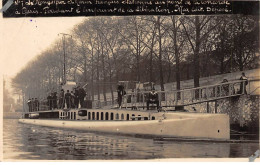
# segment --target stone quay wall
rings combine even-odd
[[[221,113],[228,114],[230,118],[230,124],[233,125],[239,125],[239,127],[249,127],[247,128],[255,127],[259,127],[259,108],[260,96],[258,95],[244,95],[240,96],[222,99],[206,103],[207,102],[203,103],[187,106],[184,108],[190,111],[194,111],[198,113]]]

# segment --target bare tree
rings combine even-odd
[[[238,66],[240,71],[243,71],[245,67],[247,67],[251,62],[255,60],[255,55],[258,50],[259,52],[259,36],[255,34],[259,34],[259,22],[258,17],[254,16],[247,16],[235,15],[234,18],[233,22],[233,26],[234,38],[233,37],[234,45],[233,49],[234,57],[234,61]]]
[[[213,24],[212,21],[215,18],[212,16],[190,16],[188,17],[183,17],[182,21],[181,21],[183,28],[191,47],[193,51],[193,67],[194,87],[199,87],[200,69],[200,49],[201,45],[203,42],[207,42],[207,38],[212,31],[219,24],[217,23]]]

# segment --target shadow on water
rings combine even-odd
[[[209,158],[248,157],[254,153],[258,148],[259,144],[257,143],[224,143],[202,142],[198,142],[162,141],[157,141],[150,138],[140,138],[128,136],[122,136],[106,134],[87,133],[78,131],[44,127],[18,123],[18,120],[6,119],[8,120],[4,120],[4,159],[7,160],[13,159],[54,160],[89,160],[98,159],[100,160],[119,159],[123,160],[128,159],[144,159],[167,158]]]

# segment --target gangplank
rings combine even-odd
[[[222,99],[228,98],[235,97],[246,94],[246,80],[237,80],[235,81],[204,86],[193,88],[177,90],[163,91],[157,91],[159,98],[159,103],[162,108],[175,107],[173,108],[179,107],[190,106],[188,105],[198,104],[206,102],[210,102]],[[122,108],[137,108],[137,109],[141,108],[145,109],[147,97],[150,91],[135,91],[133,92],[128,92],[123,98],[123,104]],[[113,108],[117,107],[116,103],[112,103],[112,101],[103,102],[97,101],[97,103],[93,105],[96,108],[101,108],[106,107]]]

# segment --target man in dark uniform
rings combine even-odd
[[[32,112],[32,103],[30,97],[27,102],[29,108],[29,112]]]
[[[118,98],[118,102],[119,108],[121,108],[122,100],[123,95],[125,95],[124,86],[119,84],[117,88]]]
[[[75,108],[75,96],[72,90],[71,92],[71,108]]]
[[[57,92],[54,92],[52,97],[53,107],[55,109],[59,108],[57,106]]]
[[[81,87],[79,89],[79,101],[82,109],[83,106],[84,108],[84,99],[86,95],[86,94],[85,90]]]
[[[240,76],[240,80],[245,80],[245,81],[240,83],[240,89],[239,93],[242,94],[244,89],[244,94],[247,94],[246,87],[246,86],[248,83],[248,78],[246,77],[244,72],[243,71],[241,78]]]
[[[149,104],[151,103],[155,103],[157,107],[157,111],[159,108],[159,104],[158,95],[157,91],[156,93],[154,87],[150,93],[149,92],[147,103],[147,110],[149,110]]]
[[[34,112],[36,108],[35,103],[35,101],[33,97],[31,101],[32,111]]]
[[[62,88],[61,91],[59,95],[59,108],[63,109],[65,105],[64,100],[64,91]]]
[[[66,95],[65,93],[65,97],[67,108],[67,109],[71,108],[71,95],[68,89]]]
[[[35,101],[35,107],[36,109],[34,110],[39,111],[39,101],[36,97],[34,103]]]
[[[79,100],[79,93],[78,88],[75,88],[74,97],[75,95],[74,100],[75,108],[78,108]]]
[[[52,104],[52,94],[51,92],[47,98],[48,106],[49,106],[49,110],[52,110],[53,105]]]

